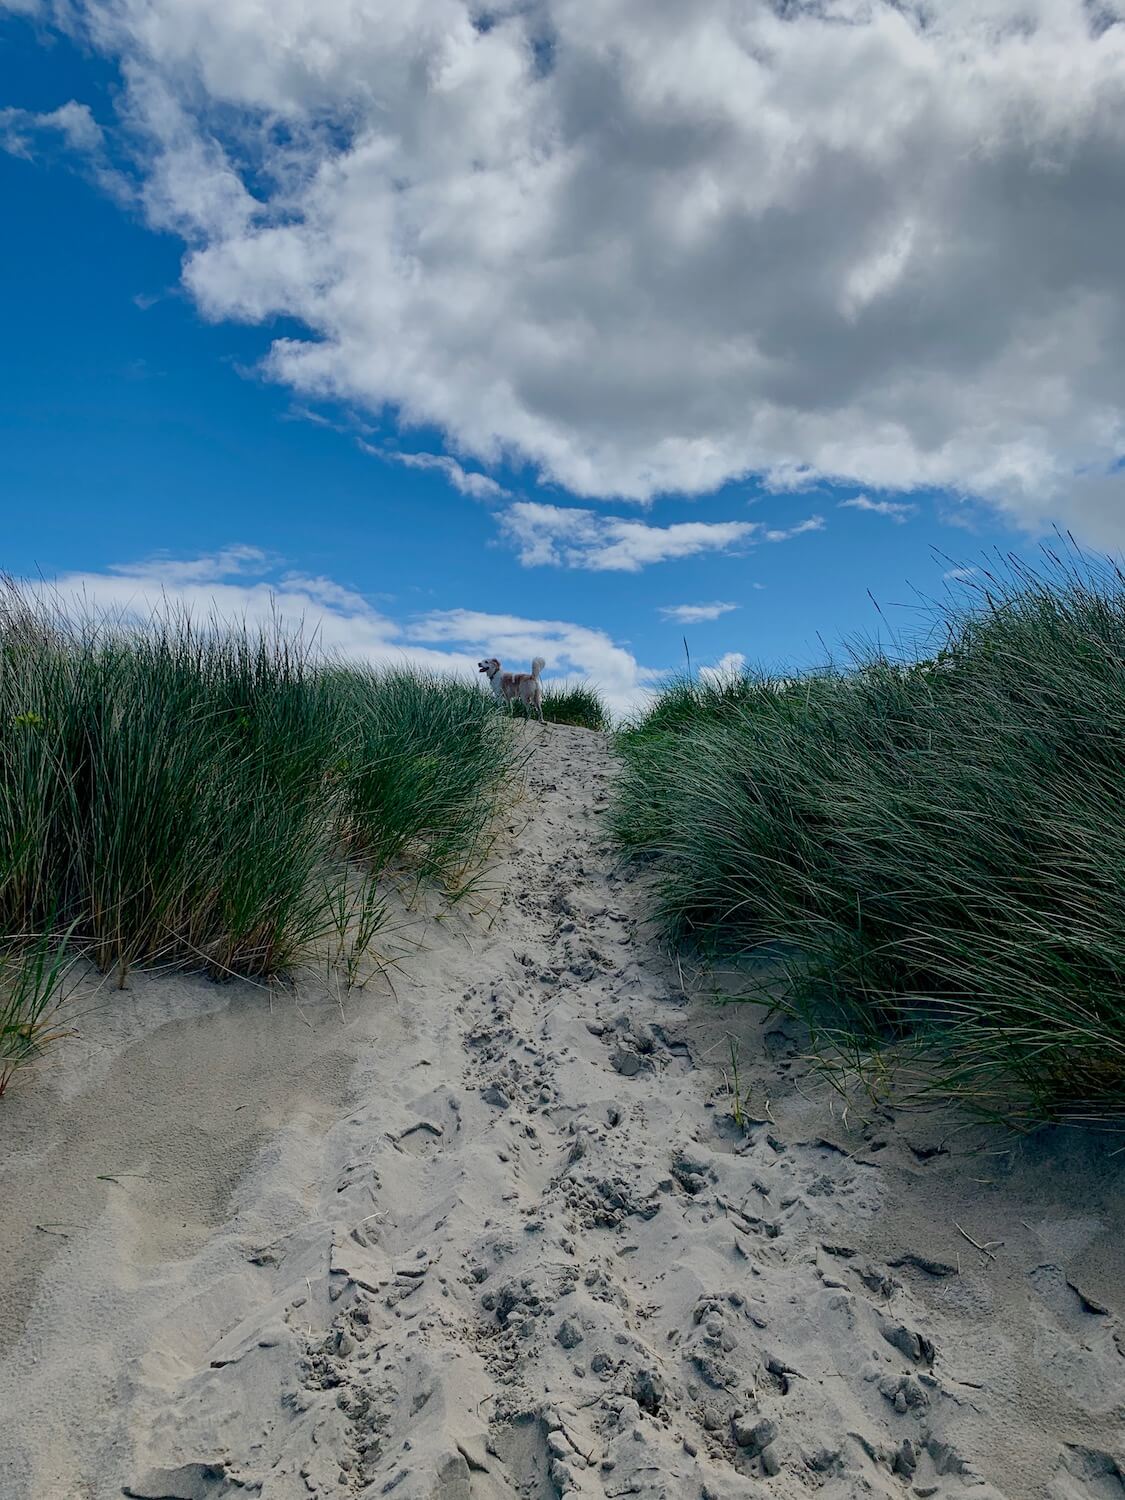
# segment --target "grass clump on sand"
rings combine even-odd
[[[599,731],[607,731],[611,726],[612,718],[608,707],[598,690],[589,683],[552,682],[542,684],[542,709],[545,722],[578,727]],[[518,701],[511,705],[512,717],[533,720],[537,716]]]
[[[17,1067],[66,1033],[58,1016],[69,959],[65,937],[61,942],[48,933],[33,940],[13,940],[0,945],[0,1097],[4,1093]]]
[[[482,852],[501,783],[513,767],[513,738],[476,686],[407,672],[380,672],[325,659],[282,630],[198,625],[186,615],[168,612],[139,626],[33,602],[9,585],[0,597],[0,937],[10,982],[0,973],[0,1072],[42,1017],[44,984],[58,985],[55,958],[36,959],[43,943],[55,954],[60,936],[122,982],[134,964],[171,963],[226,974],[271,977],[298,961],[332,928],[357,860],[369,877],[398,864],[459,894]]]
[[[677,682],[619,737],[624,764],[614,814],[616,834],[625,849],[657,860],[661,915],[672,937],[727,953],[773,944],[787,956],[787,1004],[811,1022],[814,1044],[875,1076],[893,1059],[925,1095],[952,1096],[1006,1117],[1082,1119],[1125,1114],[1125,696],[1125,577],[1111,565],[1052,555],[1040,574],[1013,564],[942,614],[948,642],[935,660],[906,665],[872,653],[851,672],[823,671],[780,683],[746,675],[721,683]]]
[[[597,731],[609,730],[611,720],[610,712],[603,698],[595,687],[585,682],[544,684],[542,704],[544,717],[547,722],[584,728]]]

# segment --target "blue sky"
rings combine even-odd
[[[566,76],[566,5],[541,8],[555,29],[559,97],[550,104],[550,150],[567,164],[566,192],[544,168],[542,80],[517,72],[525,18],[508,17],[505,48],[451,0],[404,5],[453,71],[485,70],[460,106],[472,164],[449,160],[449,85],[398,95],[395,47],[418,50],[409,28],[356,47],[353,30],[317,36],[333,62],[317,76],[293,76],[289,62],[251,85],[226,56],[270,50],[258,8],[200,0],[120,3],[95,25],[39,0],[0,0],[3,359],[0,371],[2,567],[19,577],[46,576],[112,605],[182,595],[198,607],[258,613],[272,590],[345,650],[465,669],[477,655],[546,656],[554,673],[594,675],[622,708],[683,659],[683,635],[700,666],[739,656],[782,671],[823,657],[823,643],[884,631],[870,594],[907,635],[919,626],[918,597],[941,595],[948,569],[993,547],[1027,549],[1054,523],[1111,548],[1118,542],[1122,391],[1098,386],[1122,275],[1062,243],[1038,275],[1006,267],[1035,203],[931,285],[902,268],[921,252],[906,147],[874,187],[866,134],[852,166],[855,192],[884,226],[875,245],[856,227],[851,259],[817,260],[819,198],[809,197],[805,242],[792,186],[749,216],[742,198],[705,244],[723,209],[703,200],[687,228],[660,187],[685,150],[662,120],[689,116],[694,100],[665,95],[659,131],[644,112],[648,79],[616,79],[618,120],[635,123],[636,145],[623,168],[598,154],[583,179],[572,140],[597,127],[606,77],[587,58],[579,125]],[[750,157],[710,144],[691,172],[719,200],[736,189]],[[1037,168],[1009,152],[996,165],[1026,189]],[[617,194],[647,191],[627,212],[597,196],[620,170]],[[943,297],[965,322],[959,331],[918,311]],[[606,48],[628,18],[625,0],[605,6]],[[666,243],[621,243],[646,214]],[[281,9],[317,27],[308,5],[290,2]],[[1038,88],[1012,62],[1011,90]],[[536,148],[509,154],[521,129]],[[982,317],[992,342],[974,347]],[[816,289],[832,275],[831,307]]]

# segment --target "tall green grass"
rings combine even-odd
[[[1041,574],[1016,566],[982,578],[974,596],[945,610],[939,623],[947,644],[934,661],[906,665],[874,652],[848,672],[822,671],[786,683],[745,676],[725,684],[678,682],[620,736],[624,767],[613,817],[624,848],[657,861],[661,915],[674,939],[729,953],[770,945],[787,956],[788,1003],[809,1021],[818,1044],[874,1072],[890,1058],[910,1062],[921,1091],[957,1097],[998,1113],[1039,1118],[1100,1118],[1125,1112],[1125,650],[1125,579],[1113,566],[1066,555],[1050,558]]]
[[[482,852],[501,782],[511,772],[515,751],[509,730],[475,686],[407,672],[379,672],[326,659],[283,630],[199,625],[183,613],[166,612],[140,626],[31,601],[10,585],[0,595],[0,941],[12,959],[21,944],[51,942],[69,930],[73,946],[124,983],[131,966],[159,962],[205,968],[215,975],[274,976],[294,964],[331,929],[350,867],[359,860],[370,874],[396,865],[459,893]],[[9,1017],[7,1037],[24,1035]]]

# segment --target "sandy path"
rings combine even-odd
[[[795,1058],[792,1037],[749,1007],[723,1011],[692,998],[646,931],[644,879],[616,871],[599,819],[613,767],[600,736],[552,728],[537,745],[490,912],[433,923],[388,996],[352,998],[342,1025],[328,996],[303,998],[301,1013],[183,980],[170,1019],[154,1004],[149,1033],[70,1086],[42,1079],[13,1098],[4,1192],[23,1301],[7,1300],[0,1385],[0,1486],[5,1500],[75,1497],[382,1496],[405,1500],[505,1500],[509,1497],[961,1496],[1011,1500],[1107,1500],[1124,1494],[1125,1352],[1120,1164],[1095,1137],[1059,1132],[971,1157],[951,1148],[948,1120],[842,1119]],[[735,1031],[752,1122],[739,1130],[718,1068]],[[112,1102],[113,1185],[91,1188],[100,1120]],[[157,1050],[167,1105],[157,1131],[149,1091],[130,1097]],[[33,1224],[46,1213],[84,1228],[44,1250]],[[196,1130],[179,1214],[177,1135]],[[970,1246],[957,1224],[982,1241],[1004,1240],[986,1256]],[[161,1173],[152,1171],[154,1132],[165,1141]]]

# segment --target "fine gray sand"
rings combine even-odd
[[[476,910],[414,917],[389,978],[344,996],[309,976],[291,993],[170,976],[136,976],[126,993],[88,988],[80,1032],[0,1101],[0,1489],[5,1500],[383,1497],[399,1500],[509,1500],[513,1497],[972,1497],[993,1500],[1112,1500],[1125,1494],[1125,1240],[1121,1140],[1067,1129],[1010,1137],[955,1118],[841,1104],[802,1060],[795,1032],[751,1006],[717,1007],[655,943],[644,876],[616,869],[601,820],[613,768],[604,738],[578,730],[532,728],[528,792],[514,791],[507,847]],[[737,1126],[723,1074],[735,1036],[747,1119]]]

